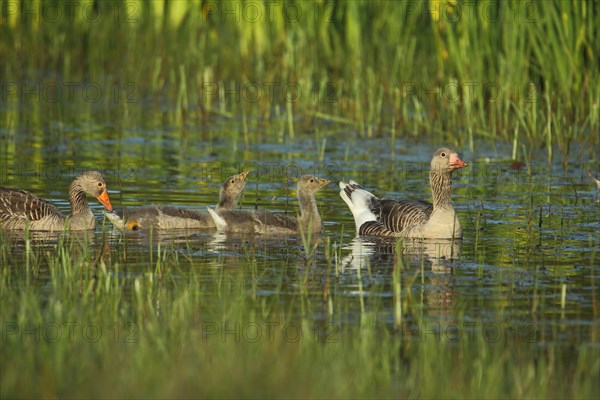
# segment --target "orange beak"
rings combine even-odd
[[[463,168],[468,166],[468,164],[464,162],[455,154],[451,154],[450,157],[449,167],[454,170],[455,169]]]
[[[105,206],[108,211],[112,211],[113,209],[109,199],[108,192],[105,190],[101,195],[96,198]]]

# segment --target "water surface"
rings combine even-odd
[[[471,166],[455,174],[453,198],[464,232],[464,240],[453,243],[415,243],[355,238],[355,227],[349,210],[339,197],[336,182],[341,179],[354,179],[380,197],[430,199],[427,168],[432,154],[440,144],[374,138],[364,141],[338,127],[330,128],[319,137],[308,134],[295,138],[240,145],[232,138],[204,140],[201,133],[142,128],[120,132],[117,140],[108,125],[94,128],[64,125],[44,143],[28,152],[21,144],[29,138],[36,144],[39,137],[33,134],[15,140],[15,151],[3,151],[2,184],[31,190],[68,212],[66,190],[72,177],[88,168],[103,170],[114,207],[166,204],[202,209],[217,202],[219,185],[228,176],[246,168],[252,170],[240,207],[248,210],[259,206],[293,216],[297,209],[293,179],[305,174],[315,174],[335,181],[318,193],[318,204],[325,223],[314,255],[307,260],[302,239],[294,237],[241,236],[199,232],[117,232],[102,217],[101,205],[90,199],[100,224],[90,239],[93,246],[103,246],[106,252],[120,252],[125,244],[129,256],[118,274],[141,276],[154,269],[153,263],[161,250],[180,255],[175,276],[184,281],[193,271],[194,279],[210,280],[235,271],[252,259],[258,279],[248,283],[248,296],[272,298],[291,305],[300,291],[311,294],[314,300],[301,308],[290,307],[291,312],[310,313],[315,320],[354,324],[366,311],[375,310],[380,324],[399,327],[399,334],[429,331],[448,340],[473,331],[493,339],[539,341],[542,345],[566,340],[598,347],[598,250],[600,246],[600,208],[592,181],[587,177],[585,160],[574,160],[566,167],[557,162],[548,165],[544,152],[534,153],[531,162],[510,161],[510,147],[481,142],[473,154],[455,148]],[[399,321],[394,302],[393,272],[400,267],[404,296],[411,305]],[[48,285],[49,273],[42,266],[37,284]],[[352,298],[351,308],[336,309],[336,300]],[[32,245],[52,247],[54,239],[43,238]],[[3,240],[14,240],[14,247],[22,246],[22,241],[5,236]]]

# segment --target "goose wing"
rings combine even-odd
[[[50,216],[64,217],[62,213],[52,204],[25,190],[6,188],[0,188],[0,222],[4,223],[11,221],[38,221]]]
[[[258,210],[254,212],[254,220],[261,226],[263,230],[285,230],[298,231],[298,223],[296,218],[292,218],[262,210]]]
[[[433,205],[428,202],[417,200],[405,200],[399,201],[388,199],[383,199],[376,202],[372,203],[374,207],[372,211],[377,217],[377,222],[383,223],[383,226],[392,232],[400,232],[409,227],[417,225],[425,224],[429,219],[433,210]]]
[[[203,210],[189,209],[172,206],[159,206],[153,205],[151,206],[147,206],[114,211],[112,212],[122,218],[129,219],[152,218],[158,218],[161,214],[170,217],[197,220],[211,220],[207,212]]]
[[[379,236],[394,237],[401,237],[401,233],[392,231],[386,227],[383,223],[375,221],[368,221],[360,226],[358,234],[361,235]]]
[[[176,217],[179,218],[197,220],[206,220],[210,219],[207,211],[201,210],[190,209],[182,208],[171,206],[161,206],[157,208],[162,214],[172,217]]]

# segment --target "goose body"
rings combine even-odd
[[[332,182],[326,179],[305,175],[298,180],[297,188],[300,212],[297,218],[284,216],[265,210],[239,211],[232,211],[208,210],[213,218],[218,229],[222,231],[242,233],[254,233],[270,235],[293,235],[303,232],[319,233],[322,228],[322,221],[316,205],[315,193],[321,188]]]
[[[339,183],[340,195],[352,212],[356,226],[357,234],[364,235],[416,238],[436,238],[445,239],[462,237],[462,229],[451,200],[451,176],[453,171],[468,166],[458,156],[455,152],[447,148],[440,148],[434,155],[431,162],[430,177],[430,183],[432,190],[433,203],[419,200],[402,200],[380,199],[353,181]]]
[[[119,229],[132,231],[137,230],[158,229],[162,230],[177,229],[203,229],[216,228],[211,218],[207,212],[199,210],[181,208],[172,206],[158,205],[151,205],[142,207],[123,210],[122,216],[114,213],[106,213],[108,219]]]
[[[597,186],[597,189],[595,197],[598,201],[598,198],[600,198],[600,179],[597,179],[592,175],[591,170],[588,170],[588,176],[593,179]]]
[[[109,199],[106,184],[101,174],[95,171],[88,171],[74,179],[69,188],[69,199],[71,207],[71,216],[66,216],[57,209],[54,205],[30,192],[21,189],[5,188],[0,188],[0,227],[4,229],[15,230],[47,231],[80,230],[95,229],[95,218],[89,207],[86,196],[91,195],[95,197],[111,212],[112,206]]]
[[[129,209],[124,211],[122,216],[112,213],[105,214],[117,228],[124,230],[144,230],[152,228],[161,230],[178,229],[215,229],[216,227],[212,217],[206,211],[161,205],[154,205]],[[228,178],[221,187],[220,192],[220,198],[217,207],[218,210],[231,210],[236,207],[245,186],[247,176],[249,172],[244,172]]]

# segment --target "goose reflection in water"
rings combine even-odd
[[[347,272],[366,269],[375,270],[389,269],[383,275],[385,280],[391,282],[392,269],[398,265],[404,265],[409,272],[403,275],[402,286],[407,285],[411,286],[410,291],[418,294],[414,301],[420,302],[422,307],[426,307],[430,318],[437,323],[449,322],[452,318],[453,301],[456,295],[455,284],[455,278],[452,272],[455,268],[461,252],[462,240],[420,240],[416,239],[392,240],[388,238],[357,237],[343,249],[351,251],[342,261],[342,266]],[[415,270],[423,268],[422,279],[411,280]]]
[[[420,265],[424,261],[434,273],[449,273],[455,261],[461,255],[462,239],[414,239],[394,240],[387,238],[355,237],[350,244],[342,249],[351,251],[342,261],[343,268],[353,269],[366,267],[367,263],[374,264],[395,262],[397,255],[396,247],[411,265]]]

